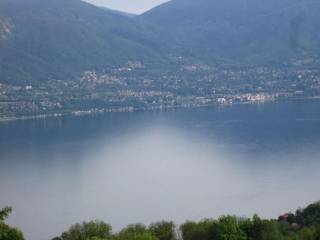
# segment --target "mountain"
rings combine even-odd
[[[138,17],[143,21],[149,22],[161,28],[162,41],[170,42],[173,47],[171,50],[186,56],[190,56],[207,61],[219,61],[228,63],[245,64],[279,64],[295,62],[299,60],[310,61],[319,58],[320,54],[320,10],[320,1],[316,0],[220,0],[173,0],[149,11]]]
[[[119,15],[131,18],[133,18],[137,16],[136,14],[124,12],[120,11],[105,7],[101,7],[103,10]]]
[[[27,83],[55,79],[78,78],[83,72],[88,70],[105,71],[113,66],[124,66],[130,61],[140,61],[148,69],[155,69],[160,72],[171,67],[181,59],[189,63],[199,62],[211,65],[225,64],[239,67],[257,65],[288,66],[318,66],[320,57],[320,1],[316,0],[193,0],[173,0],[163,4],[139,16],[133,16],[97,7],[79,0],[0,0],[0,83]]]
[[[11,83],[37,81],[44,81],[48,79],[65,79],[77,77],[85,70],[102,70],[114,65],[120,65],[132,60],[137,60],[149,62],[159,59],[156,43],[151,41],[147,34],[148,30],[126,17],[94,6],[79,0],[0,0],[0,82]]]

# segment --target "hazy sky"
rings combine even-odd
[[[169,1],[167,0],[84,0],[86,1],[99,6],[103,6],[118,10],[127,12],[132,13],[138,13],[136,14],[142,13],[160,4]]]

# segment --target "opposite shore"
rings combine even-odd
[[[271,99],[263,101],[251,101],[232,103],[227,102],[206,104],[188,104],[172,106],[155,106],[142,108],[136,107],[129,107],[99,108],[94,108],[86,110],[73,110],[60,112],[37,114],[33,115],[13,116],[0,116],[0,123],[29,120],[51,118],[58,118],[66,116],[91,116],[104,114],[109,113],[122,113],[148,111],[153,111],[170,110],[194,108],[211,107],[217,106],[220,107],[228,107],[234,105],[256,104],[255,105],[270,103],[276,103],[285,101],[308,100],[320,100],[320,96],[312,96],[314,97],[292,98],[285,98]]]

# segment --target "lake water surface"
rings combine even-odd
[[[141,222],[147,224],[161,219],[172,220],[180,223],[186,220],[199,220],[206,217],[216,217],[222,214],[235,214],[241,216],[250,216],[256,212],[263,217],[274,218],[283,213],[306,205],[320,199],[320,192],[318,188],[320,180],[320,101],[303,101],[257,105],[240,105],[229,107],[214,107],[157,112],[115,113],[92,117],[73,117],[0,123],[0,207],[7,205],[14,206],[14,211],[8,222],[22,229],[28,240],[40,240],[49,239],[57,235],[74,223],[85,220],[100,219],[112,224],[116,231],[130,223]]]

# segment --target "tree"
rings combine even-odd
[[[262,240],[263,228],[263,221],[256,215],[254,215],[252,219],[243,219],[240,223],[240,228],[244,231],[246,235],[248,240]]]
[[[310,226],[320,224],[320,203],[318,202],[317,202],[306,207],[305,209],[301,210],[301,209],[296,212],[296,215],[297,223],[302,225],[305,226]]]
[[[0,212],[0,222],[3,222],[7,217],[8,219],[8,217],[11,213],[12,212],[12,208],[10,207],[4,207]]]
[[[151,233],[152,232],[148,230],[145,225],[141,224],[133,224],[135,225],[130,225],[124,229],[114,236],[114,240],[159,240],[158,238]]]
[[[220,217],[218,222],[210,229],[210,239],[215,240],[247,240],[245,232],[241,229],[240,224],[240,220],[235,217],[231,216],[222,216],[224,217]]]
[[[207,219],[198,223],[190,221],[188,221],[182,225],[181,225],[180,229],[182,234],[183,240],[210,240],[210,230],[216,223],[216,221]]]
[[[4,207],[0,212],[0,240],[24,240],[23,234],[22,233],[19,229],[15,228],[13,228],[4,223],[4,222],[8,217],[12,211],[12,208],[10,207]]]
[[[164,221],[160,222],[154,223],[149,226],[149,231],[160,240],[176,240],[175,229],[175,225],[173,222],[169,222]]]
[[[318,225],[316,229],[315,236],[315,240],[320,240],[320,225]]]
[[[279,240],[283,239],[283,237],[281,233],[279,228],[279,224],[277,221],[273,221],[263,220],[263,225],[262,240]]]
[[[76,224],[70,227],[68,231],[64,232],[60,237],[53,238],[53,240],[104,240],[111,239],[112,233],[112,229],[110,225],[105,223],[101,221],[95,220],[97,221],[84,222],[81,224]]]

